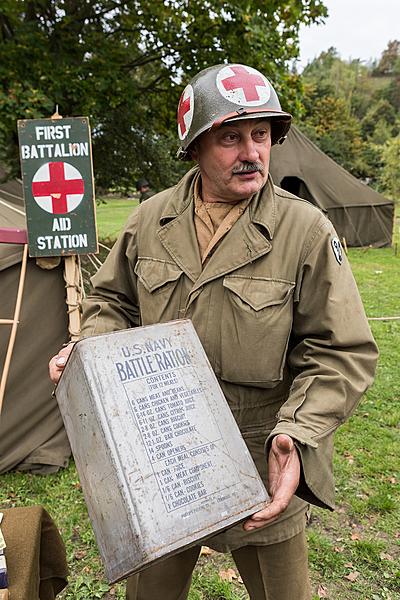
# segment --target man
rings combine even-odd
[[[317,208],[274,186],[268,174],[271,145],[283,140],[290,126],[291,116],[282,110],[274,90],[262,73],[243,65],[221,65],[201,71],[184,90],[178,106],[178,128],[181,158],[195,160],[197,164],[177,185],[153,197],[134,213],[99,273],[93,279],[94,290],[84,307],[83,336],[182,318],[191,318],[243,436],[272,497],[272,502],[245,522],[207,539],[207,545],[219,551],[231,551],[252,600],[304,600],[310,598],[305,535],[305,514],[309,503],[333,509],[334,489],[331,460],[334,430],[350,415],[367,386],[372,382],[377,352],[350,269],[332,225]],[[163,561],[128,580],[127,595],[128,600],[186,600],[192,572],[201,548],[194,547]],[[70,347],[51,360],[49,373],[56,382]]]
[[[154,192],[150,189],[150,185],[148,181],[146,179],[142,178],[143,179],[139,179],[136,183],[136,190],[140,192],[139,200],[139,204],[146,200],[154,195]]]

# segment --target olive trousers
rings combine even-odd
[[[247,546],[231,552],[232,556],[249,594],[251,600],[310,600],[311,596],[308,568],[308,555],[305,531],[288,540],[267,546]],[[126,600],[186,600],[189,592],[193,570],[196,564],[201,548],[197,545],[171,557],[127,579]]]

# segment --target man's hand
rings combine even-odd
[[[57,355],[53,356],[49,362],[49,375],[52,382],[56,384],[60,378],[68,357],[72,350],[74,344],[72,342],[65,347],[60,350]]]
[[[269,455],[268,469],[269,475],[269,490],[272,500],[264,509],[256,513],[246,520],[243,526],[246,531],[262,527],[276,520],[286,509],[299,484],[300,476],[300,460],[292,438],[284,434],[279,434],[273,439]]]

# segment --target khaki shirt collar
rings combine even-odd
[[[160,221],[161,226],[180,215],[187,209],[189,205],[194,203],[195,183],[200,170],[196,165],[172,188],[169,198],[166,202]],[[266,183],[262,189],[256,194],[250,203],[248,208],[251,221],[261,226],[267,230],[270,239],[273,239],[276,223],[276,201],[272,179],[270,174]]]

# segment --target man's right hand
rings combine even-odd
[[[72,342],[60,350],[57,355],[53,356],[49,362],[49,375],[51,380],[54,384],[58,383],[67,360],[72,350],[74,343]]]

